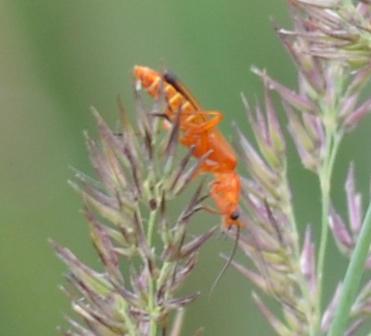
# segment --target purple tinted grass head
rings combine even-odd
[[[263,82],[265,104],[258,104],[254,112],[244,96],[243,102],[255,139],[255,144],[237,128],[238,141],[237,150],[239,159],[248,176],[241,178],[241,217],[246,229],[240,236],[239,246],[253,264],[249,266],[234,260],[231,265],[243,276],[252,282],[269,297],[277,301],[282,307],[283,319],[279,319],[270,312],[268,307],[257,294],[253,294],[256,304],[278,335],[305,335],[329,331],[337,308],[342,287],[338,286],[333,299],[326,310],[322,311],[323,288],[328,231],[329,227],[341,253],[349,258],[352,254],[359,238],[363,216],[361,195],[356,191],[353,166],[349,169],[345,189],[348,212],[347,221],[337,212],[330,199],[332,177],[337,152],[342,139],[349,132],[355,129],[370,111],[371,104],[369,98],[361,102],[362,92],[369,82],[371,52],[370,43],[371,27],[370,23],[371,11],[368,2],[344,5],[339,1],[287,0],[291,11],[293,26],[292,31],[275,27],[276,33],[289,53],[298,71],[296,91],[272,78],[266,71],[253,66],[252,70]],[[277,117],[281,109],[272,102],[274,93],[278,96],[288,121],[288,131],[303,167],[315,174],[319,183],[321,196],[321,222],[307,227],[304,238],[300,240],[293,202],[296,196],[292,194],[287,172],[288,160],[286,150],[287,146]],[[346,334],[352,335],[366,319],[360,312],[366,312],[369,301],[364,288],[353,306]],[[310,229],[316,225],[320,226],[321,235],[318,244]],[[363,265],[367,269],[371,264],[371,255]],[[305,194],[305,185],[301,189]]]
[[[332,232],[338,247],[343,254],[349,257],[353,250],[357,241],[360,232],[362,220],[363,220],[362,197],[360,193],[356,191],[354,166],[352,162],[349,167],[345,185],[344,187],[347,199],[347,206],[348,220],[346,221],[342,218],[340,214],[336,211],[334,206],[331,207],[329,221]]]
[[[214,232],[215,227],[197,236],[190,236],[188,232],[189,224],[194,213],[202,209],[202,201],[206,198],[201,184],[177,216],[168,212],[175,200],[182,197],[182,193],[191,183],[192,177],[204,158],[200,162],[190,163],[193,147],[183,156],[177,154],[179,124],[177,119],[173,122],[171,132],[157,132],[159,109],[166,106],[156,102],[153,110],[148,110],[141,100],[140,95],[136,91],[137,123],[134,127],[130,122],[120,102],[119,107],[122,130],[119,134],[113,132],[94,109],[93,113],[98,125],[100,140],[98,144],[86,135],[86,141],[91,161],[99,181],[93,182],[81,173],[77,173],[77,180],[71,183],[81,196],[84,203],[84,214],[89,223],[92,242],[98,254],[103,270],[98,273],[83,263],[67,249],[52,243],[58,255],[69,269],[68,282],[65,292],[69,295],[74,310],[86,324],[82,325],[68,318],[73,331],[62,331],[67,335],[146,335],[151,331],[171,328],[172,312],[179,311],[199,296],[198,292],[181,296],[177,295],[177,290],[187,279],[196,265],[199,250]],[[180,330],[183,319],[177,318],[172,330]]]

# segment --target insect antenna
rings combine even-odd
[[[236,238],[235,239],[230,257],[228,259],[222,269],[219,273],[212,286],[209,292],[209,299],[216,286],[225,272],[232,262],[237,250],[240,234],[240,226],[237,226]]]

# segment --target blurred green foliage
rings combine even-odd
[[[71,313],[68,301],[58,289],[64,268],[47,243],[49,237],[69,247],[83,260],[100,268],[89,241],[87,226],[78,210],[82,206],[79,198],[65,182],[73,176],[72,166],[91,174],[81,132],[87,129],[91,135],[97,132],[88,107],[94,105],[113,126],[117,125],[116,97],[119,93],[128,111],[133,112],[131,69],[135,63],[160,69],[165,67],[173,70],[191,90],[205,108],[222,110],[225,116],[220,127],[230,139],[235,138],[231,124],[233,119],[247,134],[249,130],[240,99],[242,90],[253,103],[256,95],[261,98],[261,85],[248,69],[252,64],[266,68],[273,77],[294,88],[295,84],[294,68],[272,29],[270,17],[284,25],[288,22],[284,1],[261,0],[229,1],[172,1],[92,0],[34,1],[13,0],[0,2],[0,89],[1,119],[0,144],[0,226],[0,329],[2,335],[57,335],[56,325],[65,325],[62,313]],[[206,326],[205,335],[259,335],[274,334],[251,302],[250,285],[230,269],[224,277],[209,301],[207,297],[208,290],[223,263],[218,257],[219,250],[228,252],[232,243],[222,238],[213,242],[205,249],[196,273],[188,285],[190,290],[201,289],[205,295],[188,309],[186,336],[200,326]],[[355,160],[361,191],[366,192],[371,163],[366,145],[369,140],[366,121],[357,133],[347,138],[340,156],[335,184],[336,202],[343,203],[342,187],[348,160]],[[303,171],[294,154],[291,170],[300,221],[303,225],[310,220],[315,228],[320,215],[312,216],[319,203],[315,180],[311,174]],[[328,262],[329,271],[334,280],[328,279],[329,296],[336,279],[342,275],[344,264]],[[220,219],[203,216],[201,221],[214,225]],[[330,250],[329,257],[340,258],[335,252]]]

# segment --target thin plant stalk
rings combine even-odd
[[[364,270],[364,265],[369,252],[371,240],[371,203],[370,203],[367,210],[365,218],[363,222],[358,242],[354,250],[353,254],[346,272],[338,306],[335,312],[334,319],[329,332],[328,336],[335,336],[343,334],[348,322],[350,311],[358,290]]]
[[[329,226],[328,222],[329,216],[330,194],[331,188],[331,182],[335,160],[341,140],[341,137],[334,133],[337,132],[331,129],[327,132],[328,144],[326,151],[328,155],[325,156],[325,161],[319,175],[320,182],[322,214],[321,219],[321,232],[319,248],[318,259],[317,278],[318,288],[316,302],[317,302],[316,309],[316,315],[317,317],[321,316],[322,290],[324,278],[323,276],[324,272],[326,253],[328,242],[328,236]]]

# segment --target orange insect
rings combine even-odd
[[[163,82],[165,95],[168,104],[166,112],[168,120],[164,122],[164,127],[169,128],[179,110],[180,116],[179,128],[182,132],[179,141],[186,146],[195,145],[193,155],[198,158],[205,154],[211,150],[205,161],[199,169],[199,172],[209,172],[213,174],[215,179],[210,185],[210,193],[220,211],[223,216],[223,221],[224,227],[228,229],[233,225],[242,226],[244,225],[238,220],[239,216],[238,203],[240,188],[240,178],[235,170],[236,164],[236,159],[235,154],[226,140],[216,127],[217,123],[222,119],[222,113],[218,111],[204,111],[197,102],[172,73],[167,71],[161,74],[147,67],[139,66],[134,66],[134,75],[139,81],[142,86],[147,89],[148,93],[156,98],[159,92],[159,85]]]

